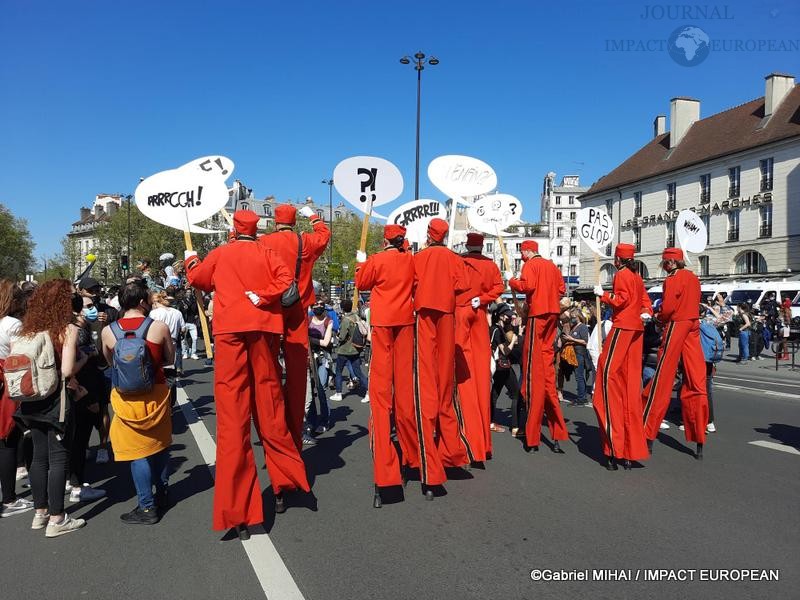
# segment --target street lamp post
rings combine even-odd
[[[420,122],[421,100],[421,73],[424,68],[426,63],[433,66],[439,64],[439,59],[432,57],[426,59],[426,55],[419,50],[414,56],[413,62],[415,70],[417,71],[417,96],[416,119],[416,154],[415,177],[415,195],[414,200],[419,199],[420,143]],[[405,56],[400,59],[401,64],[411,64],[412,60],[409,56]]]
[[[332,258],[333,236],[333,216],[332,193],[332,189],[334,182],[332,177],[320,181],[324,184],[328,185],[329,189],[329,221],[330,237],[328,251],[328,260],[329,290],[328,297],[332,299],[332,276],[331,269],[333,262]]]

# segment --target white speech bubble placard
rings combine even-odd
[[[228,200],[228,190],[223,177],[212,173],[206,173],[201,170],[180,168],[161,172],[147,178],[138,185],[135,191],[135,202],[140,211],[152,220],[177,229],[185,230],[188,224],[195,224],[208,219],[225,206]]]
[[[473,157],[461,155],[446,155],[435,158],[428,166],[428,176],[431,181],[438,189],[451,198],[461,201],[469,206],[472,202],[463,199],[489,193],[497,187],[497,175],[490,165],[479,159]]]
[[[234,170],[235,166],[232,160],[226,157],[219,155],[212,155],[195,159],[179,167],[178,170],[187,170],[198,169],[204,173],[219,176],[224,180],[228,179]]]
[[[383,158],[367,156],[356,156],[341,161],[335,168],[333,174],[334,185],[341,196],[361,212],[366,213],[370,211],[371,207],[379,206],[393,201],[401,195],[403,190],[403,178],[398,168],[391,162]]]
[[[502,232],[509,227],[521,221],[522,203],[514,196],[507,194],[492,194],[483,197],[470,206],[467,213],[469,224],[475,229],[481,232],[495,235]]]
[[[592,251],[601,256],[605,256],[605,247],[612,241],[614,233],[614,225],[612,220],[602,208],[585,207],[578,211],[576,222],[578,235]]]
[[[700,253],[704,251],[707,245],[708,233],[705,224],[697,213],[690,210],[682,210],[678,215],[675,225],[675,230],[679,245],[685,252]]]
[[[402,205],[390,213],[387,223],[400,225],[406,228],[406,238],[412,243],[424,244],[427,239],[427,226],[433,218],[446,218],[446,207],[438,201],[426,199],[412,201]]]

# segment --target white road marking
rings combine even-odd
[[[762,441],[754,441],[748,442],[749,444],[770,449],[784,452],[796,455],[800,455],[800,451],[792,446],[787,445],[779,443],[767,441]]]
[[[764,384],[791,387],[798,389],[800,389],[800,384],[781,383],[772,381],[760,380],[747,379],[738,377],[731,377],[720,375],[716,375],[714,379],[725,379],[735,381],[744,381],[752,383],[760,383]]]
[[[244,548],[266,597],[271,600],[305,600],[295,581],[268,535],[259,527],[251,527],[251,539],[241,542]],[[210,470],[213,478],[215,474],[215,465],[216,445],[208,430],[197,414],[184,389],[179,387],[177,391],[177,400],[203,458]]]
[[[800,394],[791,394],[793,393],[775,391],[758,388],[743,386],[737,386],[721,383],[717,383],[713,385],[716,388],[726,389],[744,392],[758,392],[758,393],[770,396],[787,398],[800,399]]]

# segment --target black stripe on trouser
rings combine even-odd
[[[475,460],[474,456],[465,433],[463,414],[457,394],[457,385],[454,380],[452,399],[454,409],[457,419],[459,433],[459,437],[465,446],[470,462],[474,462]]]
[[[530,415],[531,399],[531,373],[532,357],[535,346],[534,342],[535,334],[535,317],[530,317],[528,327],[526,333],[528,337],[528,352],[526,368],[525,395],[526,405]]]
[[[652,405],[660,376],[663,363],[666,357],[674,328],[674,322],[670,322],[664,338],[663,351],[657,364],[655,372],[650,384],[651,386],[647,401],[643,415],[643,423],[646,424]]]
[[[610,369],[614,356],[616,345],[619,335],[620,330],[616,329],[609,342],[607,358],[603,373],[603,394],[605,406],[606,428],[606,433],[611,451],[611,456],[615,456],[612,436],[611,417],[608,389],[608,381]]]
[[[418,331],[419,315],[417,315],[414,327],[414,349],[412,358],[414,397],[414,404],[417,427],[420,456],[420,476],[422,484],[427,485],[428,478],[423,426],[419,380],[418,349]]]

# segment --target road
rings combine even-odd
[[[495,458],[483,469],[447,483],[447,495],[426,503],[416,482],[411,482],[397,502],[385,501],[382,509],[372,509],[371,463],[366,426],[369,408],[352,395],[334,406],[335,428],[319,437],[319,445],[304,451],[319,510],[291,504],[286,514],[274,515],[271,492],[265,492],[266,530],[245,544],[210,529],[215,419],[210,370],[191,360],[174,418],[172,494],[177,502],[158,525],[137,527],[121,524],[119,515],[135,506],[135,494],[126,464],[90,466],[90,480],[109,491],[108,498],[93,504],[68,506],[72,514],[89,520],[83,531],[52,540],[31,529],[28,515],[1,520],[5,565],[0,576],[4,598],[183,598],[290,599],[405,599],[567,598],[586,594],[596,598],[796,598],[800,582],[798,497],[800,490],[800,372],[774,371],[774,361],[720,365],[715,400],[717,432],[709,437],[703,463],[694,460],[677,426],[661,434],[651,460],[631,471],[607,472],[601,465],[596,419],[591,409],[563,405],[571,437],[564,456],[551,453],[544,444],[539,453],[526,453],[509,434],[494,434]],[[700,582],[700,569],[779,569],[779,581]],[[613,570],[615,578],[639,575],[640,581],[531,581],[532,569],[566,576],[595,575],[591,570]],[[693,568],[695,581],[643,581],[646,570],[673,570],[672,576],[688,578]],[[499,402],[507,417],[508,398]],[[266,470],[259,471],[267,490]]]

